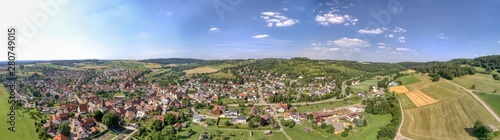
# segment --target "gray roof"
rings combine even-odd
[[[335,122],[334,124],[333,122],[333,126],[337,132],[338,131],[344,130],[344,124],[340,122]]]
[[[195,120],[202,120],[202,116],[198,115],[194,115],[193,118]]]

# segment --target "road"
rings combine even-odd
[[[76,88],[79,84],[81,80],[81,79],[83,76],[85,72],[82,72],[81,76],[79,78],[75,84],[74,87]],[[84,103],[82,99],[76,95],[74,96],[75,98],[78,102],[80,104]]]
[[[478,101],[492,116],[500,123],[500,117],[498,117],[498,115],[486,104],[478,97],[470,90],[461,86],[450,81],[445,79],[443,79],[443,80],[452,84],[456,86],[461,88],[466,91]]]
[[[404,136],[400,133],[404,122],[404,114],[401,101],[400,101],[398,97],[399,105],[400,103],[400,108],[402,116],[402,119],[399,127],[398,130],[396,137],[393,139],[398,140],[412,140],[412,139],[405,136]]]

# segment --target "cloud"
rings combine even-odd
[[[218,28],[212,27],[214,28],[210,28],[209,31],[219,31],[219,28]]]
[[[406,29],[401,28],[396,26],[394,30],[392,31],[395,32],[399,33],[402,32],[406,32]]]
[[[389,45],[386,43],[380,42],[378,43],[376,44],[378,45]]]
[[[441,39],[448,39],[449,37],[444,35],[444,33],[440,33],[437,37]]]
[[[496,42],[500,44],[500,41]]]
[[[329,11],[331,12],[321,15],[317,15],[315,21],[324,26],[327,26],[331,24],[343,24],[344,22],[344,25],[356,25],[356,22],[359,20],[351,16],[346,14],[347,15],[343,15],[332,13],[335,11]]]
[[[345,37],[340,39],[332,41],[326,41],[331,44],[332,43],[340,47],[347,47],[345,48],[354,47],[368,47],[372,45],[366,41],[356,38],[347,38]]]
[[[412,49],[406,48],[396,48],[397,51],[410,51]]]
[[[314,46],[316,47],[312,47],[311,50],[316,51],[321,51],[325,52],[334,51],[339,51],[343,50],[343,49],[335,47],[330,47],[332,48],[328,47],[324,47]]]
[[[385,46],[378,46],[377,48],[381,49],[385,49],[387,47]]]
[[[266,34],[260,34],[262,35],[258,35],[252,36],[252,38],[261,39],[262,38],[266,38],[270,36]]]
[[[291,18],[284,16],[280,13],[276,12],[264,12],[260,13],[262,14],[261,18],[265,20],[267,22],[267,26],[270,27],[274,26],[279,27],[284,27],[291,26],[297,23],[299,23],[299,20]]]
[[[386,35],[385,37],[392,38],[394,38],[394,35],[392,34],[388,34],[390,35]]]
[[[403,37],[399,37],[398,40],[400,43],[405,43],[405,37],[401,36]]]
[[[358,31],[358,33],[365,34],[380,34],[384,32],[387,28],[377,28],[369,30],[367,29],[362,29]]]
[[[286,8],[282,8],[283,11],[288,11],[290,9]]]

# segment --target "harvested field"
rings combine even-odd
[[[188,75],[192,74],[196,74],[211,73],[216,72],[219,70],[209,67],[201,67],[197,68],[183,71]]]
[[[159,64],[155,63],[146,63],[146,67],[150,69],[158,69],[163,67]]]
[[[460,94],[452,98],[432,104],[425,106],[404,110],[405,116],[404,114],[405,119],[401,133],[406,136],[418,140],[430,140],[445,139],[454,140],[477,139],[469,134],[467,130],[474,127],[474,123],[478,120],[483,122],[486,124],[492,124],[498,127],[500,124],[495,120],[493,116],[488,113],[481,104],[468,94]]]
[[[422,93],[422,92],[418,90],[416,91],[415,91],[407,93],[406,94],[414,104],[418,107],[423,106],[437,102],[436,100]]]
[[[394,86],[396,87],[392,87],[388,88],[390,89],[390,92],[402,93],[406,93],[410,91],[404,86]]]

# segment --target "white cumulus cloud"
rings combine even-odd
[[[410,49],[408,48],[396,48],[397,51],[410,51]]]
[[[400,43],[404,43],[405,41],[405,37],[399,37],[398,40]]]
[[[362,29],[358,31],[358,33],[365,34],[380,34],[384,32],[387,28],[377,28],[373,29]]]
[[[219,31],[219,29],[214,27],[212,28],[210,28],[209,31]]]
[[[252,36],[252,38],[261,39],[262,38],[266,38],[270,36],[266,34],[260,34],[262,35],[258,35]]]
[[[324,26],[327,26],[331,24],[337,24],[352,25],[356,25],[358,19],[355,18],[349,15],[344,15],[333,13],[335,11],[331,11],[331,12],[321,15],[317,15],[315,21]]]
[[[276,26],[277,27],[282,27],[291,26],[297,23],[299,23],[299,20],[284,16],[280,13],[276,12],[262,12],[261,18],[265,20],[267,24],[268,27]]]
[[[443,39],[448,39],[449,37],[447,35],[446,37],[444,33],[440,33],[438,36],[438,38]]]
[[[344,37],[337,40],[331,41],[327,41],[328,43],[332,43],[340,47],[347,47],[345,48],[352,47],[368,47],[372,45],[366,41],[356,38],[348,38]]]
[[[396,33],[402,32],[406,32],[406,29],[404,29],[399,27],[394,27],[396,28],[392,31],[394,32],[398,32]]]
[[[379,49],[385,49],[387,47],[385,46],[378,46]]]

